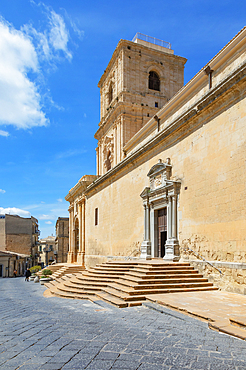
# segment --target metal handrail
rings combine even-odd
[[[199,258],[201,259],[215,269],[222,275],[223,275],[223,274],[220,269],[219,269],[212,264],[212,263],[208,261],[197,253],[198,252],[193,251],[192,249],[188,247],[184,247],[184,251],[189,250],[195,255]]]
[[[135,252],[137,251],[140,252],[140,250],[141,249],[137,248],[136,249],[132,251],[129,255],[125,257],[125,260],[130,259],[131,255]]]
[[[132,42],[135,42],[137,38],[138,39],[139,39],[150,43],[164,47],[168,49],[171,49],[171,43],[169,42],[164,41],[160,39],[143,34],[139,32],[138,31],[132,40]]]

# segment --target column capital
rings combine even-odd
[[[74,206],[75,205],[71,204],[70,205],[68,208],[69,213],[73,212],[74,210]]]
[[[80,205],[84,203],[85,203],[85,196],[83,195],[79,197],[77,201],[77,204]]]

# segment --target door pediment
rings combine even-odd
[[[166,163],[163,163],[161,159],[160,159],[158,163],[153,166],[150,170],[147,175],[149,178],[151,191],[155,190],[156,189],[166,187],[167,184],[170,179],[172,166],[170,164],[170,160],[168,159]]]

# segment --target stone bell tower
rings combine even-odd
[[[119,163],[124,157],[124,146],[148,121],[151,117],[155,115],[159,109],[163,107],[172,96],[183,86],[184,66],[186,62],[185,58],[175,55],[171,47],[170,43],[137,33],[132,41],[121,40],[118,44],[109,63],[98,84],[100,91],[100,118],[99,128],[94,136],[98,140],[97,155],[97,175],[102,175]]]

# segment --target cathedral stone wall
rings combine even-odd
[[[222,289],[244,293],[244,285],[246,281],[246,241],[245,237],[246,223],[246,161],[246,81],[245,28],[219,52],[210,62],[157,113],[157,120],[153,117],[123,146],[124,157],[86,187],[81,190],[85,206],[85,228],[84,232],[85,262],[87,266],[102,262],[109,258],[119,258],[138,255],[147,235],[149,211],[151,228],[156,228],[156,204],[167,208],[167,214],[172,208],[172,216],[167,228],[177,226],[179,252],[181,260],[189,260]],[[152,191],[148,173],[159,162],[171,167],[171,176],[161,191],[158,184],[159,179],[151,179],[158,185],[149,202],[148,193]],[[151,256],[156,258],[156,247],[152,245],[156,240],[151,238],[146,241],[151,244]],[[178,185],[178,192],[174,195],[169,192],[171,182]],[[72,210],[74,199],[67,197]],[[211,82],[205,69],[211,71],[212,75]],[[221,270],[222,274],[211,265],[215,264]],[[120,131],[122,140],[124,131]]]
[[[114,178],[110,178],[97,187],[95,194],[93,189],[88,192],[86,206],[86,260],[88,265],[104,261],[106,257],[128,256],[141,246],[144,231],[143,216],[143,207],[140,194],[144,187],[149,186],[147,174],[151,167],[161,159],[171,158],[172,170],[172,178],[181,180],[181,186],[178,207],[178,214],[180,250],[182,258],[194,260],[196,256],[193,251],[209,261],[240,263],[246,263],[246,244],[244,235],[246,228],[245,185],[246,179],[245,162],[246,152],[245,139],[246,135],[245,112],[246,101],[244,97],[246,87],[244,82],[236,101],[231,107],[228,101],[223,111],[218,115],[217,107],[211,108],[210,117],[202,126],[197,125],[196,119],[188,124],[194,125],[194,131],[174,145],[164,150],[165,142],[161,143],[151,151],[139,157],[134,163],[130,163],[117,173]],[[235,274],[235,270],[225,265],[224,270],[232,278]],[[98,225],[94,224],[93,214],[98,207]],[[205,269],[210,274],[219,274],[207,265]],[[226,102],[221,98],[221,105]],[[225,281],[222,285],[227,286]]]

